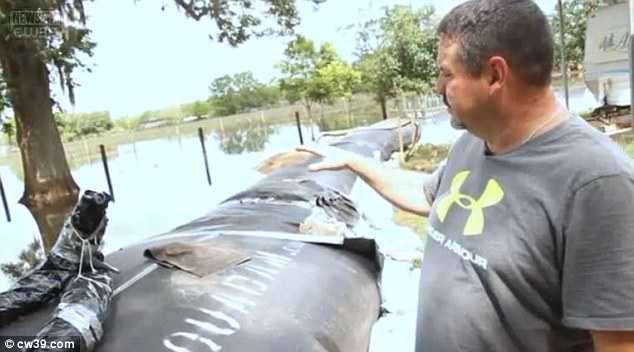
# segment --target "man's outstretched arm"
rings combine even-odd
[[[324,160],[309,167],[309,171],[339,170],[347,168],[355,173],[385,199],[395,206],[406,211],[423,216],[428,216],[431,208],[435,191],[434,185],[439,178],[442,171],[440,167],[434,174],[428,174],[395,168],[388,168],[378,161],[332,147],[307,147],[303,146],[296,149],[324,157]]]
[[[428,181],[433,175],[396,168],[389,168],[372,159],[366,158],[359,158],[350,162],[348,168],[354,172],[384,198],[395,206],[405,211],[426,217],[430,214],[432,200],[426,196],[430,193],[428,189]]]

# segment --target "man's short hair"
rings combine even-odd
[[[554,47],[549,20],[533,0],[472,0],[461,4],[450,11],[441,21],[438,28],[438,34],[443,38],[457,41],[459,45],[458,55],[470,74],[477,77],[482,73],[485,64],[491,56],[499,55],[505,58],[514,72],[526,83],[539,86],[544,86],[550,84],[554,60]]]

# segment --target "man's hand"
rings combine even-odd
[[[308,152],[324,159],[320,162],[312,164],[308,167],[308,171],[315,171],[332,170],[332,171],[345,169],[351,167],[351,165],[363,157],[343,150],[335,147],[325,146],[301,146],[294,148],[298,151]]]
[[[634,352],[634,331],[599,331],[595,330],[591,332],[595,348],[594,347],[595,352]]]
[[[406,211],[423,216],[428,216],[431,206],[424,193],[425,185],[425,175],[418,172],[413,172],[396,168],[387,168],[380,162],[370,158],[334,147],[333,146],[307,146],[296,147],[296,150],[310,153],[319,157],[323,157],[325,159],[308,167],[309,171],[334,170],[348,169],[355,173],[384,198],[397,207]]]

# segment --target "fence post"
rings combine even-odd
[[[8,222],[11,222],[11,217],[6,196],[3,185],[1,177],[0,178],[0,195],[2,199],[3,206],[5,210],[6,217]]]
[[[180,131],[179,124],[176,124],[175,127],[177,138],[179,145],[180,150],[182,151],[182,143]]]
[[[209,185],[213,184],[212,183],[209,168],[208,161],[205,144],[204,140],[204,136],[202,128],[199,127],[198,130],[199,137],[201,144],[203,154],[204,162],[206,173],[208,184]]]
[[[103,143],[99,145],[103,165],[107,181],[110,194],[111,197],[113,202],[115,201],[115,197],[111,180],[109,170],[106,152]]]
[[[92,165],[93,162],[92,157],[90,151],[90,149],[87,142],[86,138],[84,136],[83,141],[85,151],[88,156],[90,164]]]
[[[302,145],[304,144],[303,140],[303,136],[302,134],[300,118],[299,113],[297,110],[295,113],[295,117],[298,133],[300,141],[301,146]]]

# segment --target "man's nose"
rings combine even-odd
[[[442,82],[440,77],[437,77],[434,89],[436,93],[440,95],[444,94],[444,90],[445,88],[443,83]]]

